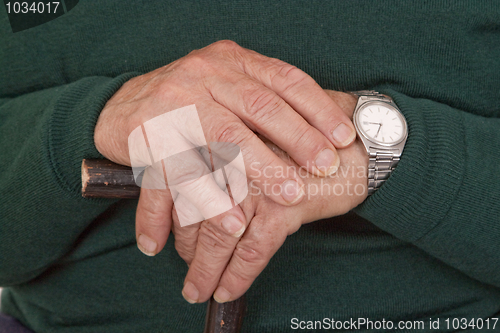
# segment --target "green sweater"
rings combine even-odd
[[[127,79],[159,67],[220,39],[232,39],[247,48],[294,64],[312,76],[322,87],[337,90],[379,89],[393,97],[409,123],[409,136],[401,163],[384,186],[351,214],[302,226],[298,232],[290,236],[248,292],[248,309],[243,332],[289,332],[300,321],[366,319],[377,321],[423,320],[428,332],[452,331],[451,319],[500,317],[500,1],[331,1],[326,4],[319,1],[150,1],[82,1],[70,12],[50,22],[13,34],[4,7],[0,5],[0,286],[6,287],[2,295],[1,311],[15,317],[36,332],[119,332],[201,332],[204,322],[205,304],[189,305],[180,295],[187,266],[175,251],[171,237],[162,253],[150,259],[136,248],[134,226],[136,200],[83,199],[80,194],[80,165],[83,158],[101,157],[93,145],[93,129],[102,106]],[[430,330],[428,320],[441,318],[439,330]],[[445,318],[450,318],[450,329],[446,328]]]

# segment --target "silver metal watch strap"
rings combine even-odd
[[[389,151],[381,151],[380,149],[376,149],[370,148],[368,168],[368,195],[372,194],[388,179],[391,173],[397,165],[401,157],[394,155],[394,152]]]
[[[400,159],[399,155],[395,154],[395,152],[390,150],[382,150],[379,148],[369,147],[368,179],[368,195],[372,194],[387,180],[394,169],[397,165]],[[388,102],[394,101],[388,96],[378,93],[380,92],[369,90],[362,90],[360,91],[352,91],[351,93],[361,98],[365,98],[368,100],[376,100]]]
[[[358,91],[353,91],[349,92],[359,97],[363,96],[368,98],[369,99],[379,100],[384,101],[392,102],[393,101],[390,97],[379,93],[379,92],[371,90],[362,90]]]

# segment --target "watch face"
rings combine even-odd
[[[370,140],[383,145],[393,145],[402,141],[406,135],[406,123],[402,115],[395,107],[383,102],[368,102],[361,106],[356,115],[356,120],[358,128],[363,135]]]

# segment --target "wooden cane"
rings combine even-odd
[[[108,160],[90,159],[84,159],[82,163],[82,196],[88,198],[138,198],[140,193],[140,188],[136,185],[131,167],[116,164]],[[246,308],[246,298],[244,294],[239,299],[221,304],[215,301],[213,297],[208,301],[204,333],[235,333],[240,332]]]

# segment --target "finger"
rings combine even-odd
[[[153,189],[141,188],[140,196],[136,213],[136,236],[138,248],[145,254],[149,256],[153,256],[160,252],[166,244],[170,231],[172,222],[171,218],[172,204],[172,199],[170,193],[167,189]]]
[[[207,129],[206,134],[208,140],[214,142],[227,142],[235,144],[241,149],[241,154],[243,159],[244,171],[252,186],[259,189],[263,193],[274,201],[282,205],[293,205],[299,203],[303,198],[305,194],[303,190],[304,183],[298,175],[295,169],[291,168],[277,156],[234,114],[216,102],[210,102],[198,106],[203,123]],[[210,117],[215,113],[219,114],[219,117]]]
[[[245,231],[245,218],[239,206],[233,207],[229,194],[238,196],[238,189],[246,188],[246,177],[233,166],[234,162],[228,163],[220,161],[218,157],[213,156],[213,165],[225,164],[212,173],[194,180],[186,180],[184,174],[198,176],[198,172],[192,168],[206,168],[203,164],[187,162],[202,158],[204,162],[210,162],[210,156],[207,150],[202,149],[199,155],[197,150],[182,154],[183,164],[178,164],[175,159],[165,162],[167,169],[183,170],[175,177],[169,177],[170,189],[179,194],[174,202],[176,222],[175,227],[176,247],[181,257],[189,264],[193,259],[197,238],[197,229],[189,228],[192,223],[213,217],[215,211],[219,215],[210,220],[215,223],[219,233],[226,236],[238,237]],[[233,185],[230,194],[226,182]],[[180,184],[175,184],[179,177],[184,181]],[[175,170],[171,170],[170,175],[175,175]],[[240,199],[246,196],[246,191]],[[184,231],[182,226],[187,226]],[[217,175],[219,177],[211,177]]]
[[[239,215],[240,209],[232,211],[216,217],[202,223],[198,231],[198,236],[194,258],[191,262],[185,280],[182,294],[187,301],[191,303],[203,302],[209,299],[214,291],[217,285],[221,275],[230,259],[236,245],[242,233],[245,229],[245,225],[238,221],[232,220],[235,215]],[[240,231],[237,231],[231,238],[225,230],[228,226],[234,230],[241,227]],[[234,226],[230,226],[235,222],[237,222]]]
[[[243,238],[238,243],[230,261],[222,275],[217,288],[213,296],[216,301],[220,303],[234,300],[242,296],[248,289],[256,278],[264,269],[272,257],[285,241],[287,234],[282,219],[275,214],[266,216],[260,215],[256,215],[252,220]]]
[[[301,70],[294,66],[277,59],[269,58],[251,50],[243,49],[248,55],[247,57],[241,57],[242,67],[246,73],[253,77],[275,92],[280,96],[295,110],[300,114],[313,126],[319,130],[338,148],[342,148],[351,144],[357,136],[351,121],[340,108],[323,90],[315,81],[314,79]]]
[[[239,117],[251,128],[268,138],[281,148],[289,153],[298,164],[306,168],[310,172],[317,175],[330,175],[336,172],[340,161],[333,145],[322,132],[312,126],[277,94],[257,81],[244,74],[234,73],[230,76],[214,80],[209,88],[216,101],[233,111]],[[321,90],[328,100],[332,100]]]
[[[214,288],[227,264],[238,238],[242,235],[245,230],[246,223],[241,221],[250,221],[243,214],[240,207],[236,206],[231,210],[208,220],[200,225],[200,229],[193,229],[193,225],[182,228],[176,219],[182,205],[188,206],[193,204],[180,194],[175,204],[174,225],[176,240],[176,248],[179,254],[190,266],[191,274],[186,280],[186,285],[183,295],[189,302],[194,303],[209,297],[213,292]],[[229,190],[233,196],[238,197],[238,184],[243,182],[246,187],[246,178],[238,169],[229,164],[225,167],[226,173],[224,177],[228,183],[233,185]],[[214,236],[219,243],[212,244]]]
[[[201,224],[194,224],[182,227],[180,226],[179,219],[175,207],[173,208],[172,215],[172,231],[175,237],[175,246],[176,250],[181,258],[186,262],[189,267],[194,257],[197,243],[198,235],[198,231]],[[189,201],[181,196],[179,199],[180,204],[190,204]]]

